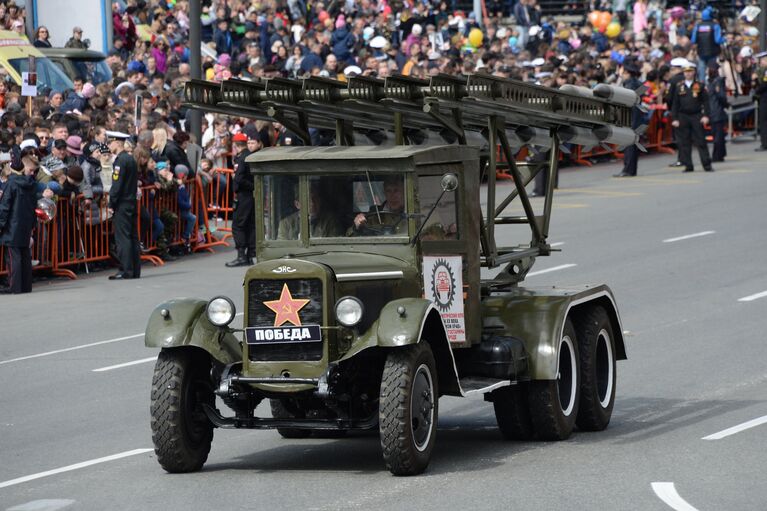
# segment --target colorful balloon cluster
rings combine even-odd
[[[613,21],[612,14],[606,11],[593,11],[588,14],[588,21],[593,27],[601,33],[603,33],[610,38],[616,38],[621,32],[622,28],[620,24],[617,20]]]

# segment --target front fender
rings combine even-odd
[[[430,343],[436,361],[440,384],[440,394],[461,395],[457,372],[452,352],[440,315],[431,301],[417,298],[404,298],[391,301],[382,308],[378,319],[365,334],[359,337],[342,359],[347,360],[365,349],[372,347],[382,347],[389,348],[411,345],[422,341]],[[397,312],[400,307],[404,307],[404,315]]]
[[[238,362],[242,360],[242,352],[240,343],[232,333],[213,325],[209,322],[205,313],[206,301],[197,299],[185,298],[168,300],[158,305],[151,314],[145,332],[145,346],[167,349],[188,346],[198,347],[206,351],[214,358],[223,364]],[[164,309],[168,311],[167,319],[160,313]]]

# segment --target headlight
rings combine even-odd
[[[358,324],[362,318],[363,312],[363,305],[356,297],[346,296],[338,300],[335,306],[335,314],[337,319],[340,324],[346,327],[352,327]]]
[[[211,299],[208,303],[206,309],[208,320],[214,325],[218,327],[223,327],[231,323],[235,316],[235,307],[233,302],[228,298],[223,296],[219,296]]]

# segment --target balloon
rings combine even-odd
[[[593,11],[588,14],[588,20],[591,25],[596,28],[598,24],[600,15],[602,13],[599,11]]]
[[[604,11],[600,13],[597,26],[600,32],[604,32],[612,19],[612,15],[608,12]]]
[[[470,32],[468,38],[470,44],[475,48],[481,47],[483,40],[483,34],[481,30],[477,28],[473,28]]]
[[[39,221],[43,223],[47,223],[51,221],[55,216],[57,212],[57,207],[55,203],[50,199],[42,198],[37,201],[35,212],[37,217]]]
[[[610,38],[614,38],[618,36],[621,32],[621,26],[619,22],[613,21],[606,27],[605,34]]]
[[[509,47],[512,48],[516,47],[518,43],[518,38],[514,36],[510,36],[508,40]]]
[[[328,18],[329,20],[329,14],[327,11],[323,10],[318,13],[318,18],[321,23],[324,23]]]

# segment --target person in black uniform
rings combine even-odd
[[[113,165],[112,185],[109,191],[109,208],[113,215],[112,221],[115,233],[116,257],[120,264],[121,271],[109,277],[110,280],[117,280],[139,278],[141,273],[140,250],[137,223],[138,210],[137,203],[138,173],[137,163],[131,154],[125,150],[124,139],[113,137],[109,143],[109,148],[112,154],[116,156]]]
[[[634,177],[637,175],[638,157],[638,150],[636,146],[632,144],[624,149],[623,168],[621,172],[613,176],[615,177]],[[623,82],[622,86],[631,90],[636,90],[643,85],[639,79],[640,71],[636,64],[632,62],[624,63],[623,70]],[[631,128],[635,130],[642,124],[642,114],[638,107],[634,106],[632,109],[631,120]]]
[[[725,111],[728,105],[727,100],[725,80],[720,74],[718,62],[715,60],[709,62],[708,67],[708,79],[707,92],[709,97],[710,109],[710,122],[713,140],[712,162],[723,162],[726,155],[725,126],[727,119],[727,115]]]
[[[26,156],[23,163],[18,160],[11,165],[12,171],[5,186],[0,194],[0,244],[6,248],[6,258],[9,274],[9,287],[0,289],[1,293],[29,293],[32,289],[32,262],[30,246],[30,239],[32,231],[36,223],[36,181],[34,175],[37,169],[37,162]]]
[[[679,160],[685,167],[683,172],[692,172],[694,168],[692,158],[692,144],[697,147],[703,167],[705,171],[713,171],[711,160],[704,135],[703,125],[708,123],[710,105],[704,84],[695,79],[695,66],[690,64],[684,68],[684,80],[675,86],[672,114],[672,124],[677,130],[677,140],[679,148]]]
[[[690,63],[686,59],[679,57],[671,61],[673,75],[668,79],[668,93],[666,96],[666,100],[667,110],[665,116],[670,116],[673,109],[673,103],[677,85],[684,80],[683,68]],[[679,152],[677,136],[677,130],[672,128],[672,138],[675,144],[677,157],[675,162],[669,165],[669,167],[679,167],[683,166],[679,159]]]
[[[232,233],[237,251],[237,258],[225,264],[228,267],[236,267],[252,265],[255,254],[255,218],[254,189],[253,178],[250,173],[245,159],[251,154],[247,147],[248,137],[243,133],[238,133],[233,136],[234,163],[235,171],[234,178],[235,204],[232,227]]]
[[[758,100],[758,126],[761,144],[754,150],[759,151],[767,151],[767,52],[762,52],[755,55],[759,60],[759,65],[755,73],[754,88],[754,92]]]

